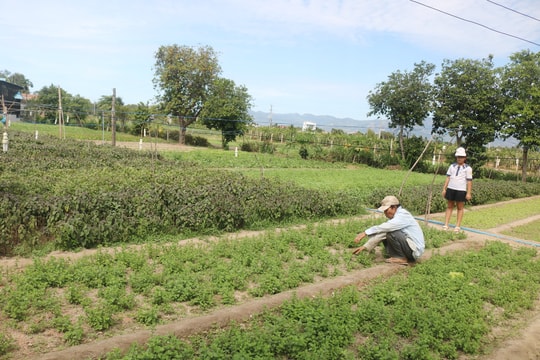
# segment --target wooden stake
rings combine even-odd
[[[58,111],[59,121],[58,119],[59,127],[59,135],[61,139],[65,137],[65,135],[63,132],[63,127],[64,123],[62,106],[61,91],[60,85],[59,87],[58,85],[58,90],[59,106]]]
[[[116,91],[114,87],[113,89],[112,102],[111,118],[112,138],[112,142],[111,140],[112,146],[114,146],[116,145],[116,122],[115,111]]]

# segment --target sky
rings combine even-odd
[[[367,95],[394,72],[412,71],[415,63],[424,61],[434,64],[438,73],[444,60],[483,59],[493,54],[495,66],[507,65],[511,54],[523,50],[540,51],[540,0],[191,0],[88,0],[84,1],[60,0],[27,0],[18,2],[0,0],[0,41],[3,45],[0,57],[0,69],[22,74],[33,83],[34,92],[51,85],[59,86],[72,95],[79,95],[95,102],[103,96],[112,96],[113,88],[125,104],[154,103],[157,92],[153,85],[155,54],[160,46],[175,45],[196,47],[209,46],[217,53],[223,77],[245,86],[253,99],[253,111],[323,115],[360,120],[377,118],[366,114],[370,111]]]

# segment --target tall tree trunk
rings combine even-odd
[[[402,160],[406,159],[405,158],[404,148],[403,137],[403,131],[404,127],[402,124],[400,127],[399,139],[401,152]]]
[[[522,182],[524,183],[526,182],[527,174],[528,156],[528,151],[529,147],[527,146],[523,146],[523,152],[522,171]]]
[[[222,149],[224,149],[225,151],[227,144],[226,138],[224,132],[226,130],[222,130],[221,136],[222,138],[221,137]]]
[[[185,145],[185,139],[187,124],[187,122],[184,116],[179,116],[179,123],[180,127],[179,138],[179,142],[181,145]]]

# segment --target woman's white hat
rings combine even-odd
[[[457,157],[466,157],[466,152],[464,148],[462,147],[458,147],[455,153],[456,158]]]

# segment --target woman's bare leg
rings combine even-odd
[[[464,212],[464,202],[456,202],[457,208],[457,214],[456,227],[460,227],[461,225],[462,220]]]
[[[445,216],[445,226],[448,227],[449,223],[453,210],[454,205],[454,201],[448,200],[447,202],[447,206]]]

